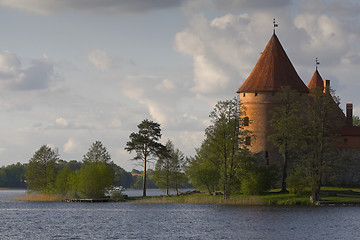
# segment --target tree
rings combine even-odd
[[[53,150],[48,145],[44,145],[40,147],[40,148],[33,156],[29,161],[29,163],[25,175],[29,189],[36,191],[45,192],[51,192],[54,188],[54,184],[56,176],[56,165],[59,159],[59,155],[58,155],[57,151]]]
[[[208,143],[208,148],[212,155],[213,162],[218,166],[222,173],[220,174],[224,193],[224,198],[227,199],[230,197],[232,185],[234,181],[236,169],[241,161],[239,153],[240,149],[246,149],[245,140],[249,135],[248,131],[244,130],[243,123],[245,121],[240,121],[240,115],[244,116],[244,106],[236,99],[232,99],[234,100],[220,101],[216,104],[214,109],[211,113],[210,116],[212,124],[205,131],[206,140]]]
[[[101,141],[95,141],[89,149],[89,151],[84,155],[83,159],[83,163],[85,164],[91,162],[100,162],[108,164],[111,159],[111,157],[106,148],[102,145]]]
[[[270,125],[272,129],[273,133],[269,137],[269,138],[279,150],[283,157],[282,172],[281,188],[281,192],[287,192],[287,186],[286,182],[288,165],[291,158],[295,158],[300,149],[304,145],[302,140],[304,121],[304,109],[302,109],[303,104],[301,104],[300,100],[300,93],[288,86],[287,86],[281,88],[280,92],[278,94],[279,102],[280,102],[279,106],[274,109],[272,118],[270,121]]]
[[[175,149],[174,145],[169,139],[166,144],[166,148],[168,152],[167,156],[160,157],[156,164],[153,179],[158,187],[166,190],[166,194],[169,195],[169,189],[174,188],[178,196],[179,193],[178,190],[180,185],[187,182],[187,178],[184,173],[183,169],[185,162],[185,158],[183,154],[179,149]]]
[[[307,143],[307,147],[304,156],[302,167],[305,168],[309,177],[310,183],[312,190],[311,199],[314,203],[320,199],[320,190],[324,173],[331,167],[332,161],[332,157],[334,155],[337,132],[342,126],[340,119],[339,111],[340,111],[338,98],[334,98],[330,93],[330,91],[324,94],[321,89],[313,89],[310,93],[309,98],[307,119],[306,123],[307,127],[305,142]]]
[[[80,197],[93,198],[104,197],[107,188],[109,188],[113,183],[113,172],[111,167],[107,164],[103,162],[97,161],[99,162],[91,162],[84,164],[80,170],[77,175],[77,191]]]
[[[67,194],[69,191],[71,187],[69,180],[69,179],[71,175],[74,171],[70,169],[70,168],[66,166],[66,167],[62,169],[57,173],[54,185],[55,188],[55,192],[59,194]]]
[[[359,116],[354,115],[353,118],[353,125],[355,126],[359,126],[360,128],[360,120]]]
[[[197,188],[201,190],[207,190],[210,195],[215,192],[219,185],[220,175],[220,171],[213,163],[209,161],[207,157],[202,154],[206,151],[201,154],[200,149],[197,149],[197,153],[195,157],[189,159],[189,165],[187,166],[186,173],[190,180],[193,185]]]
[[[147,163],[155,157],[160,157],[166,155],[166,147],[162,144],[158,142],[161,137],[161,133],[160,124],[159,124],[147,119],[145,119],[137,126],[139,130],[138,132],[134,132],[130,134],[130,140],[126,144],[125,150],[126,150],[130,153],[134,151],[136,152],[136,156],[132,160],[139,161],[142,163],[144,169],[143,174],[143,196],[146,196],[146,177]]]

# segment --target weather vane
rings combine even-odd
[[[315,60],[316,67],[316,71],[317,71],[318,65],[321,63],[317,60],[319,59],[317,57]]]
[[[275,17],[273,20],[273,32],[275,35],[275,28],[279,26],[278,25],[275,20]]]

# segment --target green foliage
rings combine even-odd
[[[9,188],[25,188],[26,186],[25,181],[24,183],[25,178],[24,175],[26,170],[27,164],[15,163],[17,164],[12,164],[5,167],[6,166],[1,167],[0,170],[0,187]]]
[[[58,153],[50,148],[49,146],[43,144],[40,148],[29,161],[29,163],[25,175],[29,189],[36,191],[48,193],[54,191],[54,182],[55,184],[57,162],[59,159]]]
[[[71,186],[69,183],[70,176],[75,172],[68,167],[65,167],[57,173],[57,174],[54,186],[55,186],[55,192],[59,194],[63,194],[64,195],[68,193],[71,188]]]
[[[89,151],[84,155],[83,159],[83,163],[85,164],[91,162],[96,162],[109,163],[111,159],[111,157],[106,148],[107,147],[104,147],[100,141],[95,141],[89,149]]]
[[[360,128],[360,120],[359,116],[354,115],[352,121],[353,119],[353,126],[359,126]]]
[[[301,99],[299,92],[290,88],[289,86],[283,86],[278,94],[278,97],[280,102],[279,106],[274,109],[272,118],[270,123],[273,133],[268,137],[279,150],[283,157],[282,174],[282,191],[286,193],[287,171],[289,161],[293,161],[305,147],[304,136],[304,124],[306,115],[304,106],[300,100],[304,100],[304,95]]]
[[[294,168],[293,169],[290,173],[288,179],[287,177],[287,182],[290,189],[290,193],[300,195],[305,193],[307,188],[310,186],[310,182],[305,170],[300,166],[298,166]]]
[[[143,174],[144,174],[143,181],[143,196],[146,196],[146,179],[147,163],[154,157],[158,158],[167,154],[166,147],[158,142],[161,137],[161,133],[160,124],[159,124],[147,119],[145,119],[137,126],[139,130],[130,134],[130,140],[126,144],[125,150],[126,150],[130,153],[135,151],[136,155],[133,160],[138,161],[143,165],[144,169]]]
[[[184,166],[185,162],[185,158],[183,154],[179,149],[175,149],[174,144],[168,139],[166,146],[168,153],[167,155],[160,157],[156,164],[153,179],[156,185],[160,188],[166,190],[166,194],[169,195],[169,189],[174,188],[178,195],[178,190],[179,186],[188,181],[186,176],[183,171]]]
[[[109,188],[113,183],[113,172],[110,166],[102,162],[90,162],[85,164],[84,164],[80,170],[77,175],[77,191],[80,197],[85,198],[93,198],[104,197],[107,188]]]
[[[187,176],[189,176],[190,180],[194,187],[195,187],[200,190],[207,190],[209,194],[213,193],[217,190],[219,185],[220,173],[218,168],[209,162],[205,161],[207,160],[206,158],[202,158],[198,153],[195,158],[189,160],[189,165],[186,172]]]
[[[111,194],[110,198],[114,201],[119,202],[124,202],[126,200],[126,196],[124,194],[123,195],[121,191],[116,191],[112,193]]]
[[[242,192],[246,195],[259,195],[263,194],[268,191],[273,187],[276,182],[277,178],[277,169],[274,165],[272,166],[266,166],[259,165],[255,166],[251,166],[253,167],[247,171],[247,173],[243,175],[241,183],[241,188]]]
[[[126,188],[130,188],[133,184],[134,183],[134,179],[131,173],[125,171],[124,169],[112,162],[110,164],[111,168],[112,167],[114,174],[114,183],[112,183],[116,186],[122,186]]]

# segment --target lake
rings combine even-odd
[[[115,203],[73,203],[51,202],[30,202],[14,201],[8,199],[24,192],[23,190],[0,190],[0,239],[360,239],[360,207],[248,207],[219,205],[163,204]]]

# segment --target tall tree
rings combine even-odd
[[[301,99],[300,93],[288,86],[283,86],[278,94],[279,102],[279,106],[274,109],[272,118],[269,122],[273,132],[268,138],[279,148],[279,151],[283,157],[281,188],[281,192],[287,192],[287,186],[286,182],[287,176],[287,171],[290,159],[296,157],[303,144],[303,138],[301,137],[303,134],[305,117],[304,113],[307,112],[303,108],[305,100],[305,95]],[[300,101],[303,100],[303,103]]]
[[[111,158],[111,157],[106,148],[102,145],[101,141],[95,141],[91,146],[89,149],[89,151],[84,155],[83,160],[84,163],[95,162],[100,162],[108,164],[110,162]]]
[[[166,147],[169,154],[166,156],[160,157],[156,164],[153,179],[158,187],[166,190],[166,194],[169,195],[169,189],[174,188],[177,194],[179,193],[178,190],[180,185],[187,182],[187,178],[184,173],[183,169],[185,162],[185,158],[183,154],[179,149],[175,149],[174,145],[169,139],[166,144]]]
[[[48,145],[42,145],[39,150],[35,152],[33,156],[29,161],[29,163],[25,175],[29,189],[36,191],[45,192],[50,192],[54,190],[54,186],[56,175],[56,166],[59,159],[59,155],[58,155],[57,151],[53,150]]]
[[[316,203],[320,198],[320,190],[322,182],[322,178],[326,170],[332,163],[332,156],[336,147],[335,148],[337,132],[342,126],[341,117],[339,114],[341,110],[338,108],[339,102],[337,98],[333,98],[328,89],[326,94],[323,93],[322,89],[313,89],[310,93],[309,97],[308,112],[306,141],[307,145],[306,154],[304,159],[303,166],[307,171],[309,177],[312,190],[311,200]]]
[[[237,168],[239,167],[240,159],[239,151],[246,148],[245,141],[250,133],[244,129],[244,121],[240,121],[240,115],[244,116],[244,106],[235,98],[232,100],[220,101],[216,104],[214,110],[210,113],[211,123],[212,123],[205,131],[206,140],[210,146],[209,149],[212,153],[212,159],[216,161],[219,168],[222,172],[221,177],[225,199],[230,198],[231,190]]]
[[[166,148],[163,144],[159,143],[161,137],[161,133],[160,124],[147,119],[144,119],[138,126],[138,132],[131,133],[129,137],[131,139],[126,144],[125,150],[126,150],[130,153],[134,151],[136,152],[136,156],[132,160],[139,161],[142,163],[144,169],[143,174],[143,196],[146,196],[146,177],[147,163],[155,157],[159,158],[160,157],[166,155]]]

